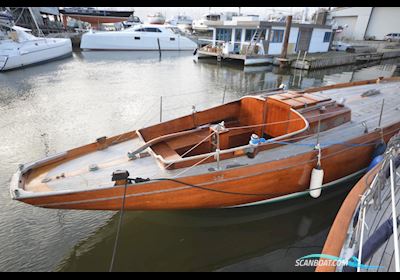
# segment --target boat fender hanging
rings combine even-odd
[[[377,156],[382,155],[383,155],[386,150],[387,146],[385,142],[381,141],[380,143],[376,145],[374,152],[372,156],[372,159],[375,159]]]
[[[322,186],[324,174],[324,172],[321,168],[315,167],[317,168],[313,168],[311,175],[310,189],[310,193],[311,197],[315,198],[319,198],[321,194],[322,190]]]
[[[367,169],[367,172],[371,170],[377,165],[384,159],[384,156],[382,155],[377,155],[379,156],[374,157],[370,164],[369,165]]]
[[[314,198],[319,198],[321,194],[324,174],[323,168],[322,170],[321,165],[321,155],[322,155],[321,151],[321,147],[319,143],[318,143],[315,148],[316,149],[318,150],[318,155],[317,160],[318,158],[317,166],[312,170],[310,184],[309,191],[310,189],[310,196]]]
[[[193,55],[196,55],[198,50],[198,48],[196,48],[193,53]]]

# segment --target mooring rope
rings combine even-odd
[[[112,272],[116,255],[119,242],[120,231],[122,223],[123,216],[125,207],[126,195],[127,188],[128,184],[128,180],[125,184],[123,197],[122,204],[120,211],[120,215],[118,224],[116,236],[114,244],[113,252],[110,265],[109,272]]]

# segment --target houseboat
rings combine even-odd
[[[11,180],[10,192],[13,199],[38,207],[68,209],[119,210],[123,207],[128,210],[157,210],[244,207],[281,201],[304,196],[310,196],[316,199],[325,193],[322,189],[342,186],[343,182],[363,174],[382,145],[400,130],[400,111],[399,78],[386,78],[328,86],[300,91],[292,91],[281,88],[262,92],[258,95],[245,96],[237,100],[202,111],[195,111],[185,116],[112,137],[99,137],[95,142],[33,162],[21,165]]]
[[[230,20],[209,22],[208,26],[213,32],[211,43],[199,49],[195,54],[195,59],[207,57],[213,57],[219,59],[241,60],[245,65],[272,63],[274,58],[281,54],[284,41],[286,22],[264,21],[257,16],[235,16]],[[303,52],[311,53],[322,52],[328,52],[332,37],[332,30],[331,26],[311,24],[293,23],[291,25],[287,50],[287,55]]]

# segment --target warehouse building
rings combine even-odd
[[[400,7],[339,7],[328,12],[326,19],[326,24],[332,25],[336,29],[337,27],[338,31],[335,35],[335,40],[341,40],[345,39],[352,40],[363,40],[368,39],[383,40],[385,35],[392,33],[400,33]]]

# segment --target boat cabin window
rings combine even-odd
[[[154,28],[146,27],[145,30],[147,32],[162,32],[160,29],[156,28]]]
[[[179,28],[175,27],[167,27],[167,30],[169,30],[176,34],[182,34],[182,32]]]
[[[207,20],[214,21],[219,21],[220,19],[220,15],[207,15],[206,18]]]
[[[141,32],[163,32],[160,29],[151,27],[148,27],[144,28],[137,29],[134,31]]]

